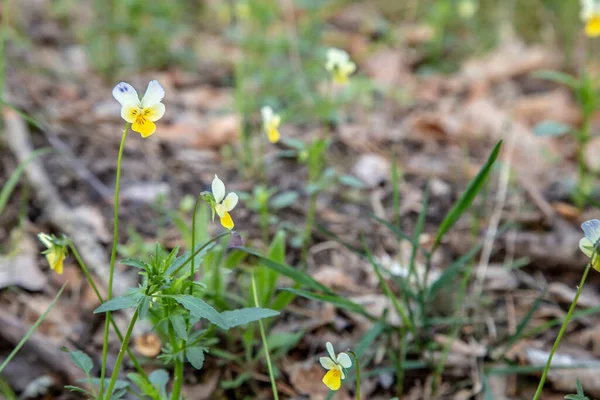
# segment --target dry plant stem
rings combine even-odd
[[[71,243],[68,244],[81,269],[100,302],[103,303],[104,301],[88,269],[74,245]],[[132,362],[136,370],[145,380],[149,382],[149,379],[145,371],[131,350],[127,347],[126,351]],[[121,342],[123,341],[123,336],[120,330],[114,321],[111,314],[110,322],[114,330],[118,337]]]
[[[125,353],[125,349],[128,347],[128,343],[131,337],[131,335],[139,314],[139,309],[137,308],[133,315],[120,348],[112,375],[109,385],[107,389],[107,394],[106,399],[109,400],[115,385],[122,361]]]
[[[589,271],[597,256],[596,252],[585,269],[575,296],[569,309],[567,315],[555,341],[549,356],[533,400],[539,400],[541,395],[546,378],[550,368],[553,357],[558,347],[576,306]]]
[[[127,123],[123,132],[118,154],[114,201],[113,241],[111,253],[108,285],[107,300],[112,300],[112,295],[115,264],[118,241],[119,207],[119,198],[121,171],[122,155],[123,157],[124,146],[130,124]],[[106,365],[108,349],[109,323],[111,319],[110,312],[106,312],[103,346],[99,396],[102,398],[104,386],[104,381],[106,374]],[[122,346],[127,344],[126,342],[122,342]],[[114,373],[118,372],[118,368]]]
[[[266,336],[263,322],[259,319],[258,321],[261,338],[262,340],[267,364],[273,393],[274,400],[278,400],[279,399],[272,365]],[[255,273],[251,272],[251,279],[252,289],[255,305],[256,307],[260,307],[260,303],[259,303],[256,284],[254,274]]]

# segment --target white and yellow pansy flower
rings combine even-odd
[[[588,37],[595,37],[600,36],[600,0],[581,0],[581,4],[580,16],[582,20],[585,24],[585,32]]]
[[[347,83],[349,75],[355,72],[356,68],[356,64],[350,60],[349,54],[343,50],[335,48],[330,48],[327,52],[327,59],[325,67],[332,75],[334,82],[342,85]]]
[[[64,267],[63,264],[65,258],[67,254],[67,250],[66,246],[57,243],[57,239],[53,236],[41,232],[38,236],[39,240],[43,243],[46,248],[47,249],[41,253],[45,255],[51,269],[56,271],[57,274],[62,275]]]
[[[580,240],[579,245],[581,251],[593,260],[593,268],[600,272],[600,254],[593,255],[598,252],[596,247],[600,241],[600,220],[596,219],[592,219],[583,223],[581,226],[583,231],[584,231],[585,237]]]
[[[345,368],[349,368],[352,366],[352,362],[348,354],[341,352],[336,357],[333,346],[330,342],[326,342],[326,347],[329,357],[319,357],[320,364],[328,371],[323,378],[322,381],[329,389],[335,391],[340,388],[342,380],[345,379]]]
[[[229,212],[234,209],[238,202],[238,198],[237,194],[232,192],[225,196],[225,185],[215,174],[212,184],[212,193],[214,197],[215,205],[215,210],[220,218],[221,223],[225,228],[230,230],[234,228],[234,223]]]
[[[124,120],[132,124],[131,129],[136,132],[140,133],[143,138],[147,137],[153,134],[156,129],[155,121],[159,120],[165,114],[165,106],[161,101],[165,95],[165,91],[158,81],[152,79],[149,83],[145,93],[140,101],[137,91],[132,86],[125,82],[121,82],[115,86],[112,93],[114,97],[122,106],[121,115]]]
[[[273,109],[268,106],[264,106],[261,110],[263,128],[267,135],[268,139],[271,143],[277,143],[280,139],[280,135],[279,128],[281,121],[280,115],[274,113]]]

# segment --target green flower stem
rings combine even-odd
[[[106,399],[109,400],[114,389],[121,365],[125,353],[125,349],[127,349],[129,340],[130,340],[133,329],[138,317],[139,313],[139,308],[136,308],[131,320],[120,348],[110,382],[107,391]]]
[[[169,322],[169,335],[171,344],[175,353],[179,352],[180,350],[184,353],[180,357],[178,356],[175,361],[174,377],[171,396],[171,400],[179,400],[180,397],[184,374],[184,365],[185,349],[182,343],[178,340],[176,336],[173,327]]]
[[[182,263],[182,265],[177,268],[171,275],[171,276],[175,276],[179,272],[199,253],[204,250],[207,246],[221,238],[225,236],[229,235],[233,232],[231,231],[226,231],[216,236],[203,245],[202,247],[195,251],[189,256],[187,260]]]
[[[352,351],[348,351],[347,353],[351,354],[353,357],[355,362],[356,376],[356,400],[361,400],[361,388],[360,381],[361,383],[360,372],[360,367],[359,360],[356,354]]]
[[[554,343],[544,370],[537,389],[535,394],[533,400],[539,400],[541,395],[546,378],[550,368],[553,357],[559,345],[563,335],[566,330],[567,326],[576,306],[591,266],[595,261],[593,256],[592,259],[588,264],[585,269],[577,290],[576,294],[569,309],[564,322]]]
[[[278,400],[279,399],[272,365],[270,357],[268,345],[263,322],[262,320],[258,320],[259,328],[263,345],[271,383],[273,394],[274,400]],[[251,272],[251,279],[252,289],[255,305],[256,307],[260,307],[257,290],[255,278],[253,272]]]
[[[193,209],[192,222],[191,245],[193,251],[195,250],[196,228],[196,218],[197,210],[199,203],[203,198],[200,194],[196,201]],[[193,291],[194,274],[195,266],[195,252],[192,256],[190,270],[190,283],[189,294],[192,295]]]
[[[113,241],[110,263],[108,289],[107,296],[107,300],[112,299],[112,293],[116,255],[118,240],[119,208],[119,198],[121,171],[121,165],[125,142],[130,125],[131,124],[127,123],[123,132],[118,154],[114,201]],[[101,399],[103,395],[104,383],[106,373],[106,365],[108,349],[109,323],[111,319],[110,312],[106,312],[104,335],[102,357],[102,362],[99,395]]]
[[[88,269],[74,245],[71,243],[69,243],[69,247],[79,264],[81,269],[86,277],[89,283],[96,295],[98,299],[102,304],[104,301]],[[149,379],[145,371],[131,350],[127,346],[126,350],[128,355],[133,363],[136,370],[145,380],[149,382]],[[123,342],[123,336],[120,330],[114,321],[111,314],[110,321],[112,326],[120,341]]]

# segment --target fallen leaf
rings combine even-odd
[[[38,291],[44,288],[47,283],[47,278],[40,270],[38,263],[38,259],[42,259],[39,255],[39,251],[33,240],[21,232],[13,231],[13,239],[16,243],[16,249],[10,254],[0,256],[0,288],[4,288],[10,286],[15,285],[30,291]]]
[[[150,332],[136,337],[135,336],[134,341],[135,351],[142,355],[146,357],[155,357],[160,353],[162,344],[159,338],[156,334]]]

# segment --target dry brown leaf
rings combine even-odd
[[[517,98],[514,107],[514,117],[532,127],[541,122],[547,120],[557,121],[571,126],[575,126],[581,122],[581,112],[574,102],[571,94],[566,88],[559,88],[552,91],[545,93],[526,96]]]
[[[385,158],[376,154],[362,154],[356,161],[352,169],[352,173],[358,177],[368,188],[373,188],[382,186],[387,182],[391,175],[391,171],[390,162]]]
[[[136,337],[134,339],[134,345],[135,351],[142,355],[146,357],[155,357],[160,353],[162,344],[160,338],[155,334],[150,332]]]

